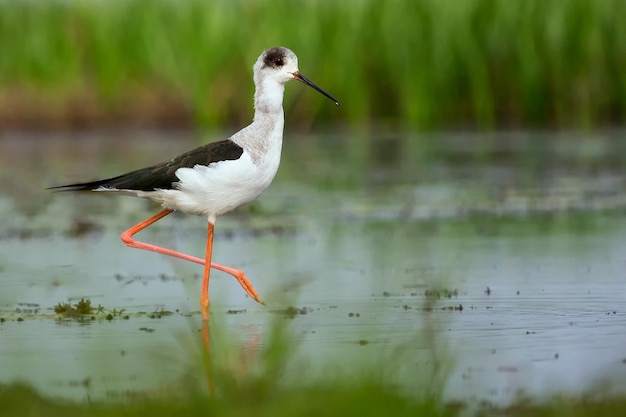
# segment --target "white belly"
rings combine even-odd
[[[180,179],[177,189],[143,192],[136,194],[141,197],[146,197],[161,203],[167,208],[178,210],[188,213],[207,216],[210,221],[214,222],[217,217],[257,198],[271,183],[277,171],[280,158],[280,149],[272,155],[268,155],[263,159],[264,163],[259,165],[255,164],[248,153],[244,152],[239,159],[218,162],[206,166],[198,165],[193,168],[179,168],[176,172],[176,176]]]

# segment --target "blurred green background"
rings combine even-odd
[[[466,270],[483,265],[465,251],[454,257],[455,240],[484,244],[490,235],[506,255],[518,260],[525,274],[526,260],[518,253],[521,230],[578,251],[575,256],[598,263],[575,276],[583,283],[593,283],[597,268],[608,261],[591,257],[580,244],[583,233],[610,247],[612,235],[593,221],[605,214],[612,229],[618,230],[626,204],[625,155],[622,138],[626,109],[626,0],[0,0],[0,157],[5,247],[26,248],[25,240],[32,239],[42,253],[58,243],[74,254],[83,237],[64,234],[63,224],[93,224],[98,228],[121,229],[142,213],[133,205],[117,199],[113,205],[53,197],[43,187],[115,174],[163,160],[202,139],[194,130],[238,130],[252,119],[252,65],[263,50],[278,45],[289,47],[299,56],[300,70],[341,102],[339,107],[303,85],[288,85],[284,102],[287,129],[305,134],[292,134],[272,196],[234,216],[230,228],[265,237],[265,221],[288,224],[301,213],[307,226],[296,226],[304,236],[317,226],[341,243],[341,225],[358,223],[364,226],[352,239],[375,242],[369,251],[342,255],[340,267],[326,278],[331,281],[379,258],[385,265],[410,249],[399,232],[386,233],[387,224],[420,231],[415,259],[452,258],[445,268],[371,268],[384,278],[407,275],[418,283],[432,275],[437,283],[464,282]],[[191,401],[179,401],[179,392],[149,393],[131,408],[116,404],[73,405],[46,399],[29,387],[0,380],[0,415],[94,415],[162,415],[181,414],[251,415],[350,415],[469,415],[460,404],[445,404],[444,390],[424,367],[415,375],[428,381],[431,393],[408,400],[390,377],[379,384],[377,374],[395,376],[386,361],[360,365],[354,375],[374,375],[353,385],[352,376],[318,385],[302,372],[302,386],[283,386],[280,372],[251,373],[235,384],[227,366],[216,373],[221,396],[207,400],[203,392],[189,390]],[[476,415],[623,415],[626,404],[623,396],[598,403],[586,395],[560,398],[534,406],[522,393],[513,407],[493,411],[486,402]],[[0,278],[7,278],[3,293],[23,276],[41,287],[42,280],[57,280],[46,264],[38,277],[24,259],[4,260],[0,267]],[[280,346],[297,346],[297,338],[270,336],[270,353],[259,360],[270,370],[283,367],[291,353]],[[556,269],[552,282],[578,315],[595,309],[595,292],[580,306],[558,278],[570,279],[568,270]],[[433,353],[448,352],[437,343],[425,320],[424,334],[416,333]],[[454,360],[447,357],[433,367],[444,380]],[[434,235],[452,243],[441,251],[429,250]],[[530,307],[523,297],[512,309],[523,319]],[[72,334],[79,342],[106,328],[95,324],[90,335]],[[290,260],[279,273],[287,276],[297,269]],[[491,317],[476,333],[494,329]],[[312,407],[311,398],[324,398],[323,408]],[[520,380],[537,368],[521,366]],[[547,338],[535,346],[551,348],[554,339]],[[44,130],[44,134],[21,135],[20,130]],[[559,316],[561,303],[545,307]],[[489,363],[497,367],[494,349],[488,353]],[[198,368],[197,379],[214,371]],[[119,360],[116,351],[100,362]],[[503,281],[515,273],[502,269]],[[268,253],[281,253],[266,242]],[[616,307],[601,305],[601,314]],[[390,241],[379,247],[379,235]],[[248,219],[262,219],[258,227]],[[490,260],[484,270],[495,269]]]
[[[306,128],[315,122],[357,126],[385,126],[416,129],[469,128],[491,129],[529,127],[585,128],[623,124],[626,112],[626,27],[621,21],[626,14],[626,2],[619,0],[422,0],[400,1],[354,0],[349,1],[111,0],[70,0],[32,1],[12,0],[0,2],[0,127],[40,127],[67,128],[112,125],[159,127],[209,127],[226,123],[238,126],[250,120],[253,89],[250,67],[263,50],[276,45],[288,46],[300,56],[300,70],[342,101],[341,112],[305,89],[288,88],[286,103],[288,123]]]

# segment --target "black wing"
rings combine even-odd
[[[175,173],[178,168],[191,168],[197,165],[208,165],[214,162],[239,159],[243,152],[243,148],[230,140],[223,140],[202,146],[182,154],[169,161],[133,171],[111,178],[89,182],[64,185],[47,188],[51,189],[59,189],[63,191],[76,191],[93,190],[101,187],[113,189],[120,189],[144,191],[152,191],[156,189],[172,189],[178,180]]]

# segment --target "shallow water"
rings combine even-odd
[[[521,394],[537,397],[558,393],[623,392],[626,380],[626,288],[624,277],[626,242],[623,133],[541,135],[521,133],[503,135],[378,135],[373,138],[350,138],[335,134],[316,137],[287,137],[279,177],[257,203],[218,220],[213,260],[244,269],[267,304],[262,306],[248,299],[233,279],[215,271],[211,283],[212,317],[211,334],[215,360],[231,360],[233,369],[256,367],[276,320],[285,324],[297,347],[291,379],[307,382],[336,373],[356,374],[372,362],[410,393],[441,389],[448,399],[477,399],[503,403]],[[115,398],[133,391],[164,389],[188,377],[198,365],[201,318],[198,309],[201,266],[125,247],[118,238],[121,231],[159,210],[149,203],[134,198],[45,192],[43,187],[114,174],[159,161],[194,146],[193,138],[184,133],[98,132],[68,136],[4,134],[0,139],[0,181],[4,191],[0,206],[0,323],[0,382],[23,380],[50,394],[73,398]],[[175,214],[139,234],[143,240],[201,256],[207,228],[204,219]],[[108,310],[126,310],[109,322],[102,313],[94,321],[58,320],[52,309],[58,302],[75,302],[83,296]],[[299,309],[292,318],[284,311],[292,305]]]

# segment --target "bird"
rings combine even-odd
[[[127,246],[171,256],[204,265],[200,304],[203,320],[207,322],[209,311],[209,281],[211,267],[233,276],[251,298],[260,303],[265,304],[242,270],[212,262],[214,228],[217,218],[255,199],[270,185],[279,167],[282,147],[284,123],[283,96],[286,82],[297,80],[317,91],[339,105],[337,100],[302,74],[299,70],[297,54],[287,48],[279,46],[264,51],[253,65],[254,95],[254,117],[250,124],[226,139],[206,144],[179,155],[167,161],[110,178],[87,182],[55,186],[47,189],[58,191],[91,191],[135,196],[152,200],[162,205],[161,211],[121,233],[121,239]],[[204,259],[136,240],[133,236],[174,211],[205,216],[208,223],[207,241]]]

